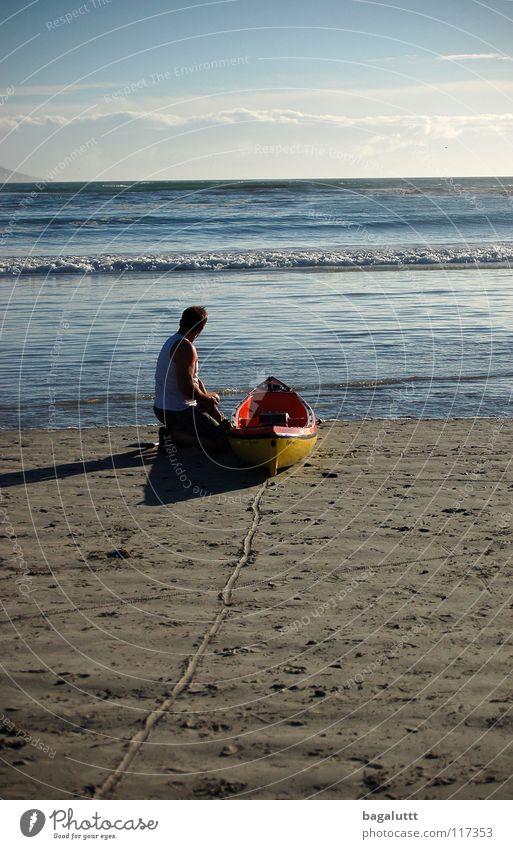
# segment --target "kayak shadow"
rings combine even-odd
[[[267,477],[265,470],[247,469],[232,453],[224,453],[209,457],[199,449],[189,448],[175,451],[169,455],[156,455],[147,475],[143,503],[147,506],[162,506],[212,496],[218,496],[220,502],[240,501],[240,491],[256,486]]]

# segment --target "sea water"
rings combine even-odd
[[[227,415],[248,390],[270,373],[300,390],[322,417],[345,419],[412,416],[433,418],[511,415],[513,303],[509,265],[513,257],[513,179],[477,179],[166,183],[29,184],[4,186],[0,194],[0,287],[3,305],[1,426],[44,427],[144,424],[151,422],[154,363],[164,339],[175,331],[181,311],[192,302],[206,305],[211,319],[197,343],[202,377],[208,388],[219,391]]]

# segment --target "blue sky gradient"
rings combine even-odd
[[[0,90],[0,164],[46,179],[84,180],[107,179],[207,179],[505,175],[512,171],[513,113],[513,1],[502,0],[486,3],[475,0],[403,0],[393,4],[367,0],[319,0],[315,3],[295,0],[233,0],[211,3],[114,0],[3,2],[0,23],[2,83]]]

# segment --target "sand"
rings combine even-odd
[[[1,793],[4,798],[293,799],[502,799],[511,797],[511,585],[513,420],[477,420],[324,423],[316,451],[304,464],[267,481],[263,475],[209,462],[195,450],[182,449],[170,460],[138,447],[156,438],[156,428],[41,431],[2,432],[2,710],[0,717]]]

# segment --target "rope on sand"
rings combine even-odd
[[[168,696],[150,712],[144,721],[143,726],[129,741],[127,751],[117,766],[95,790],[93,798],[98,799],[106,798],[116,789],[143,745],[148,739],[152,730],[177,699],[190,685],[198,666],[210,643],[219,632],[232,603],[233,591],[242,569],[247,565],[252,549],[252,543],[261,518],[260,503],[268,483],[266,480],[255,496],[251,505],[253,516],[252,524],[242,543],[242,551],[233,571],[220,594],[221,605],[210,627],[204,635],[196,652],[190,657],[185,671]]]

